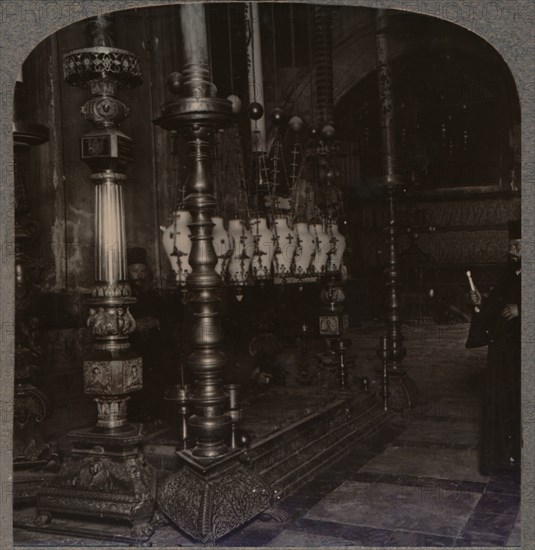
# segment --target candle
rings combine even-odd
[[[473,280],[471,276],[471,271],[469,270],[467,271],[466,272],[466,276],[467,276],[471,291],[476,291],[476,289]],[[475,306],[474,309],[477,312],[481,311],[480,310],[478,306]]]

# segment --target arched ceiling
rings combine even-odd
[[[501,57],[492,46],[475,34],[451,23],[432,17],[402,12],[392,11],[390,30],[390,53],[393,65],[400,59],[406,60],[422,52],[453,50],[458,50],[479,58],[484,62],[498,63],[514,88],[514,83],[509,69]],[[374,9],[338,7],[334,9],[333,22],[334,50],[333,63],[334,99],[335,106],[353,89],[376,69],[375,35]],[[294,72],[281,87],[278,103],[285,110],[308,118],[312,115],[314,96],[314,71],[307,67]]]

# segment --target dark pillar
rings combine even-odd
[[[40,434],[39,424],[50,413],[49,402],[46,395],[39,389],[36,380],[39,376],[42,357],[39,346],[38,331],[38,319],[32,311],[32,305],[35,285],[38,281],[39,261],[37,252],[39,240],[39,229],[33,218],[28,200],[25,176],[30,148],[47,142],[49,138],[48,128],[27,120],[28,112],[24,103],[24,83],[20,79],[15,86],[13,131],[14,149],[15,212],[15,375],[13,442],[14,481],[14,503],[32,502],[36,497],[37,491],[46,474],[38,469],[47,463],[40,458],[48,448]]]

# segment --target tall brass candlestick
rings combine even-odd
[[[387,361],[390,381],[390,407],[395,410],[414,405],[417,389],[413,381],[407,375],[401,364],[407,352],[403,345],[404,339],[401,328],[402,323],[398,297],[398,287],[399,273],[397,247],[397,226],[395,200],[398,190],[403,188],[403,182],[399,175],[396,148],[394,97],[391,72],[388,35],[388,16],[386,11],[379,9],[376,16],[376,45],[382,152],[383,185],[386,189],[387,201],[387,224],[384,230],[386,251],[385,256],[386,265],[384,273],[385,299],[388,357]],[[384,359],[385,350],[378,349],[377,356]]]
[[[184,203],[191,215],[190,231],[192,246],[189,258],[191,269],[187,284],[194,306],[192,329],[193,351],[187,362],[194,374],[195,388],[189,399],[194,413],[187,421],[196,446],[177,452],[180,464],[179,470],[166,478],[159,486],[157,498],[160,509],[175,525],[196,540],[204,542],[214,541],[241,525],[266,509],[270,502],[270,488],[263,480],[240,461],[238,448],[229,449],[232,419],[227,412],[228,397],[223,390],[222,376],[227,360],[221,349],[223,335],[221,327],[218,292],[221,282],[215,270],[217,258],[214,250],[212,232],[214,225],[211,218],[216,206],[210,167],[211,144],[215,130],[232,124],[232,105],[230,101],[216,98],[216,87],[211,81],[208,60],[207,33],[204,4],[181,4],[180,13],[184,60],[183,77],[176,75],[171,79],[182,84],[170,87],[174,93],[181,93],[182,97],[164,106],[162,116],[154,122],[171,131],[182,131],[187,143],[189,160],[186,197]],[[239,411],[233,410],[235,428],[239,420]]]
[[[186,186],[188,194],[183,203],[192,216],[190,226],[192,246],[189,258],[191,273],[186,282],[194,305],[192,336],[194,350],[188,359],[188,364],[195,376],[195,388],[191,398],[194,413],[188,421],[196,442],[192,455],[203,458],[214,458],[225,454],[228,450],[226,443],[231,423],[230,417],[225,413],[226,397],[221,383],[222,373],[227,360],[221,349],[223,336],[219,311],[219,301],[218,290],[222,281],[215,270],[217,259],[213,245],[212,231],[214,226],[211,217],[217,205],[213,194],[214,190],[210,167],[210,153],[215,129],[229,125],[232,121],[232,110],[230,101],[216,97],[217,90],[211,79],[211,72],[209,64],[205,13],[203,4],[184,4],[180,8],[184,63],[183,72],[182,97],[164,106],[162,116],[154,122],[169,130],[180,130],[186,138],[189,162]]]
[[[114,48],[113,19],[100,15],[88,24],[91,48],[68,52],[64,57],[65,79],[68,84],[91,89],[92,97],[81,108],[82,115],[96,127],[81,139],[81,158],[92,170],[91,180],[95,185],[95,287],[87,302],[90,307],[90,314],[87,324],[96,339],[94,350],[84,362],[84,392],[95,396],[98,413],[97,428],[109,431],[129,431],[126,414],[128,395],[142,388],[142,361],[130,348],[128,337],[135,329],[135,322],[128,307],[135,302],[127,279],[125,223],[123,188],[126,167],[133,159],[132,140],[119,130],[119,125],[129,114],[129,108],[115,96],[122,87],[135,87],[142,82],[138,59],[131,53]],[[106,63],[107,59],[121,62],[120,69],[118,63]]]
[[[86,517],[124,519],[132,524],[131,532],[135,540],[145,539],[153,532],[149,522],[155,506],[151,495],[152,471],[145,461],[141,449],[141,427],[127,422],[127,402],[130,394],[142,388],[142,360],[131,349],[128,337],[135,329],[135,321],[128,308],[135,302],[127,279],[125,221],[123,194],[126,167],[133,159],[132,140],[119,129],[119,124],[130,114],[127,106],[116,97],[121,88],[139,86],[142,81],[139,59],[129,52],[114,47],[113,19],[107,16],[98,16],[88,22],[89,47],[68,52],[64,56],[64,71],[66,84],[90,89],[92,96],[81,109],[83,115],[95,128],[81,138],[81,158],[92,170],[91,180],[95,186],[95,286],[87,303],[90,309],[87,323],[96,341],[83,365],[84,392],[95,397],[98,415],[96,427],[69,432],[72,445],[72,459],[39,494],[37,523],[44,524],[50,521],[52,512]],[[74,527],[68,532],[77,533]]]

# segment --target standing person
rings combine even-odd
[[[132,420],[141,421],[152,421],[161,418],[164,390],[171,382],[169,378],[173,370],[176,370],[176,359],[173,355],[173,318],[170,314],[170,309],[152,285],[152,276],[147,264],[145,249],[138,247],[127,248],[127,255],[128,275],[133,297],[138,301],[129,308],[136,322],[136,329],[131,338],[132,347],[143,359],[143,389],[132,396],[130,408]]]
[[[521,433],[520,383],[521,377],[521,329],[520,322],[521,300],[521,240],[520,221],[511,221],[509,225],[509,245],[508,262],[500,278],[487,298],[483,299],[477,289],[470,291],[470,300],[475,309],[473,314],[467,347],[480,347],[488,344],[488,360],[483,391],[482,408],[482,424],[480,448],[480,472],[484,475],[494,474],[509,469],[518,469],[520,465]]]
[[[152,276],[147,266],[146,253],[145,249],[138,247],[127,248],[128,277],[131,286],[132,294],[138,301],[131,307],[131,311],[136,321],[136,334],[135,340],[150,333],[150,331],[160,328],[160,322],[159,318],[162,314],[163,306],[161,299],[157,292],[152,287]]]

